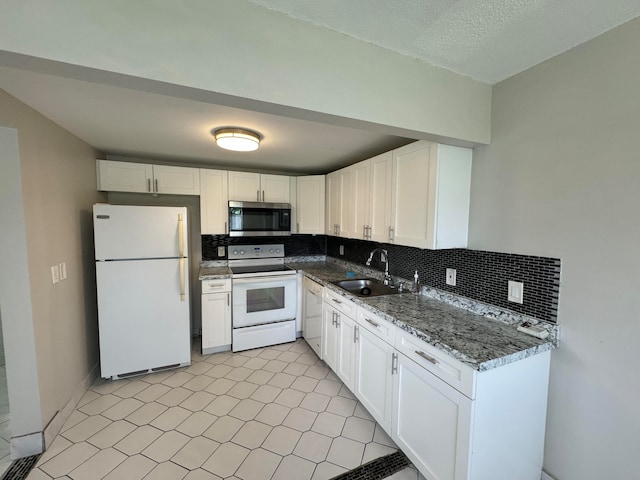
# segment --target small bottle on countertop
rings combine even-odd
[[[414,277],[414,287],[413,292],[415,293],[419,293],[420,288],[419,285],[419,277],[418,272],[419,271],[415,270]]]

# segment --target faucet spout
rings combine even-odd
[[[388,254],[387,250],[380,248],[376,248],[372,250],[367,261],[366,262],[366,266],[370,266],[374,255],[377,251],[381,253],[381,260],[385,262],[385,268],[383,284],[390,286],[393,286],[393,281],[391,276],[389,273],[389,267]]]

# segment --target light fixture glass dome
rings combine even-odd
[[[260,141],[260,136],[255,132],[246,129],[238,128],[221,128],[215,130],[212,132],[219,147],[229,150],[236,151],[253,151],[258,149]]]

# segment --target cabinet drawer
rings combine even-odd
[[[390,322],[377,315],[359,306],[357,313],[357,323],[384,341],[393,346],[397,327]]]
[[[328,288],[324,288],[324,300],[340,312],[355,320],[356,316],[357,305],[344,297],[332,291]]]
[[[473,399],[475,396],[475,370],[420,339],[400,329],[396,331],[395,345],[396,349],[418,364],[444,381],[469,398]]]
[[[220,292],[231,291],[231,279],[212,279],[210,280],[202,280],[202,294],[216,293]]]

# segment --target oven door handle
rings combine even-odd
[[[269,282],[295,281],[296,281],[295,275],[274,275],[272,276],[257,276],[253,277],[233,278],[232,282],[234,285],[254,283]]]

